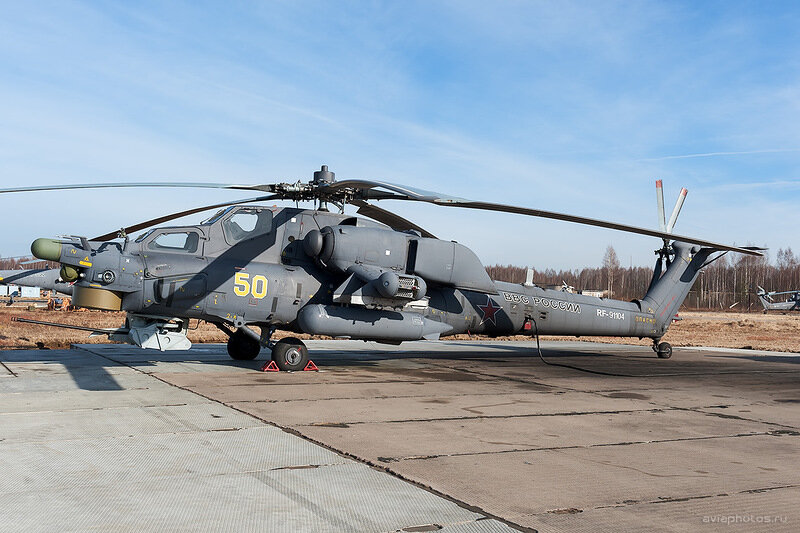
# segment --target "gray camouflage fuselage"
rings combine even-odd
[[[491,280],[475,254],[459,243],[422,237],[415,232],[399,232],[363,218],[320,211],[291,208],[234,208],[229,208],[201,225],[152,229],[132,243],[90,243],[92,251],[64,244],[60,262],[80,268],[83,276],[75,286],[119,294],[122,310],[133,314],[167,318],[193,318],[240,327],[253,325],[308,333],[395,342],[465,333],[479,333],[493,336],[523,333],[647,337],[660,340],[712,250],[674,243],[675,258],[662,275],[659,271],[642,301],[626,302]],[[254,229],[246,230],[231,222],[240,214],[258,218]]]

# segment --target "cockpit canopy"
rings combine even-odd
[[[220,211],[202,224],[207,225],[221,224],[226,242],[231,245],[241,241],[265,235],[272,231],[273,213],[268,207],[249,207],[235,206]]]
[[[267,207],[255,207],[233,206],[220,211],[199,226],[156,228],[150,230],[139,236],[135,242],[141,243],[143,249],[152,251],[190,254],[203,253],[199,244],[203,234],[208,235],[209,230],[202,227],[217,226],[221,228],[226,244],[230,246],[246,240],[257,238],[270,233],[273,229],[273,212]]]

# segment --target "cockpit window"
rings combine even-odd
[[[272,213],[269,209],[259,208],[243,208],[236,211],[223,221],[223,228],[226,239],[230,244],[269,233],[272,229]]]
[[[198,250],[199,236],[197,232],[184,232],[162,233],[158,235],[147,244],[148,249],[156,251],[185,252],[183,253],[194,253]]]

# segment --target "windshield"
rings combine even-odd
[[[226,239],[230,244],[269,233],[272,229],[272,211],[266,208],[251,207],[251,208],[239,208],[223,221],[223,228]]]

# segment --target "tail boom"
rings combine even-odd
[[[465,304],[461,312],[451,318],[454,328],[451,334],[460,333],[464,330],[492,335],[530,334],[536,331],[548,335],[591,336],[616,336],[660,339],[665,333],[696,279],[700,270],[715,250],[711,248],[701,248],[683,243],[674,243],[675,258],[662,274],[657,270],[649,290],[643,299],[629,302],[503,282],[494,282],[498,290],[496,296],[465,291],[454,299],[463,299]],[[487,309],[491,314],[491,319],[487,319]]]

